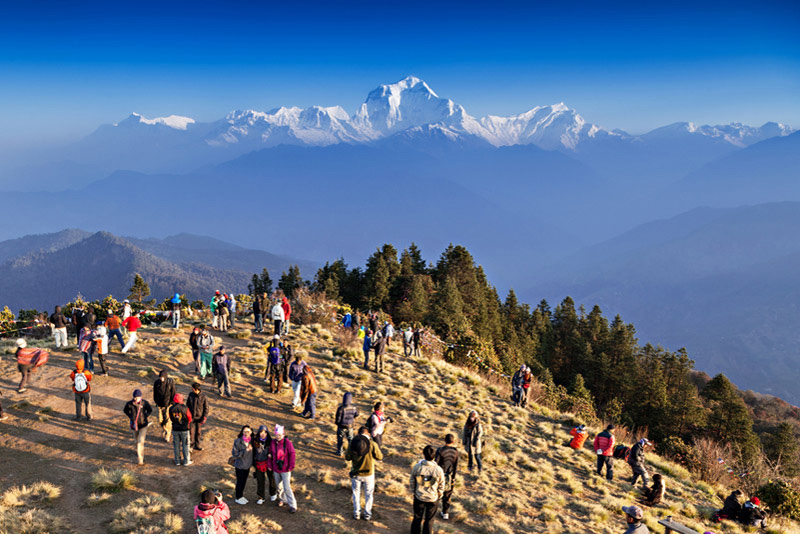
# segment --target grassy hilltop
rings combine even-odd
[[[208,380],[204,383],[211,407],[202,453],[193,451],[194,466],[176,467],[172,460],[172,445],[163,441],[156,423],[148,431],[145,466],[136,466],[132,434],[121,408],[137,387],[152,402],[152,384],[160,369],[168,369],[185,397],[194,378],[187,326],[180,330],[143,327],[137,347],[125,357],[114,350],[110,356],[111,375],[92,380],[94,420],[76,422],[69,373],[80,355],[75,349],[56,352],[48,341],[41,344],[53,351],[48,365],[36,372],[33,384],[23,396],[15,392],[18,379],[11,341],[0,343],[3,407],[11,417],[0,424],[0,490],[0,534],[60,532],[158,534],[195,532],[191,513],[202,487],[219,487],[231,507],[230,534],[269,530],[315,533],[407,533],[411,519],[411,497],[407,489],[409,472],[426,444],[440,445],[446,432],[459,434],[470,409],[479,410],[485,428],[484,471],[480,478],[466,472],[465,456],[458,476],[450,522],[437,521],[438,532],[509,534],[527,532],[568,533],[618,533],[626,529],[620,507],[635,502],[639,492],[626,482],[631,468],[617,461],[617,480],[609,482],[594,473],[595,458],[588,446],[577,452],[565,446],[575,416],[555,412],[533,404],[528,411],[511,406],[507,386],[437,359],[403,357],[397,344],[387,357],[387,374],[379,375],[361,369],[361,350],[318,324],[293,328],[293,347],[306,351],[319,383],[318,420],[308,422],[292,412],[290,387],[277,396],[264,392],[265,335],[236,330],[216,337],[233,355],[233,399],[221,398]],[[283,424],[297,449],[297,466],[292,477],[300,512],[292,515],[270,503],[255,505],[255,480],[250,478],[244,495],[252,502],[242,507],[233,503],[234,470],[225,463],[240,425]],[[374,522],[353,521],[347,462],[335,455],[334,412],[345,391],[354,392],[362,423],[375,400],[384,400],[395,422],[389,425],[385,439],[386,457],[377,467]],[[714,526],[702,519],[720,506],[725,490],[700,481],[681,467],[648,453],[649,466],[666,478],[667,493],[664,504],[646,511],[646,522],[655,533],[663,531],[655,521],[668,515],[701,532],[745,532],[735,525]],[[800,533],[798,525],[772,521],[771,533]],[[589,442],[598,430],[592,427]]]

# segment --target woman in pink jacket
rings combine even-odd
[[[221,494],[210,489],[206,489],[201,495],[201,502],[194,508],[194,517],[197,527],[197,532],[204,534],[224,534],[228,532],[228,527],[224,524],[226,520],[230,519],[230,511],[227,504],[223,502]]]
[[[285,437],[284,426],[276,425],[274,431],[274,438],[270,445],[270,453],[267,468],[273,471],[273,475],[277,489],[279,499],[278,506],[283,506],[288,505],[291,513],[297,512],[297,503],[291,487],[291,475],[295,465],[295,450],[293,444]]]

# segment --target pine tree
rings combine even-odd
[[[290,267],[288,272],[283,272],[278,284],[278,286],[289,299],[293,298],[295,291],[304,285],[298,265],[295,265]]]
[[[420,249],[418,248],[416,244],[412,242],[412,243],[408,249],[408,253],[414,274],[421,275],[428,274],[428,269],[426,263],[422,257]]]
[[[800,451],[795,434],[794,427],[790,422],[782,422],[778,426],[775,432],[771,434],[767,437],[765,447],[768,457],[779,465],[781,474],[787,477],[797,477],[800,473]]]
[[[758,453],[758,440],[753,430],[753,422],[747,407],[739,395],[735,387],[724,374],[718,374],[703,388],[702,395],[709,405],[709,413],[707,423],[707,429],[712,436],[719,441],[732,443],[738,446],[742,458],[746,460],[752,459]]]
[[[141,304],[146,297],[150,295],[150,290],[149,286],[140,275],[141,274],[135,273],[133,284],[129,290],[130,292],[128,298],[140,304]]]
[[[263,293],[272,294],[272,287],[273,283],[267,269],[263,267],[261,274],[253,274],[250,285],[248,283],[248,291],[251,296],[262,295]]]
[[[447,277],[441,286],[437,291],[432,302],[429,321],[432,326],[446,338],[452,338],[467,331],[467,322],[463,310],[463,303],[455,279],[451,277]]]

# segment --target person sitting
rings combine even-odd
[[[747,526],[753,526],[759,528],[766,528],[766,514],[763,509],[760,508],[760,499],[757,497],[752,497],[751,499],[745,502],[740,511],[738,517],[739,524],[740,523]]]
[[[649,488],[645,488],[643,491],[643,501],[646,506],[655,506],[663,500],[665,493],[665,487],[662,475],[657,473],[653,475],[653,485]]]
[[[571,430],[569,434],[573,437],[568,445],[572,448],[576,450],[580,450],[583,446],[587,438],[588,434],[587,430],[585,425],[581,424]]]
[[[742,507],[739,499],[742,495],[742,491],[738,489],[732,492],[724,501],[723,508],[714,514],[713,519],[718,522],[724,519],[733,520],[737,520]]]
[[[227,533],[228,529],[225,523],[230,517],[230,511],[228,506],[222,499],[221,493],[208,489],[201,493],[200,502],[194,509],[194,518],[197,525],[198,532],[213,532],[219,534]]]

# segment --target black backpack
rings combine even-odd
[[[619,444],[614,447],[613,452],[613,458],[619,459],[623,459],[627,460],[631,449],[623,444]]]

